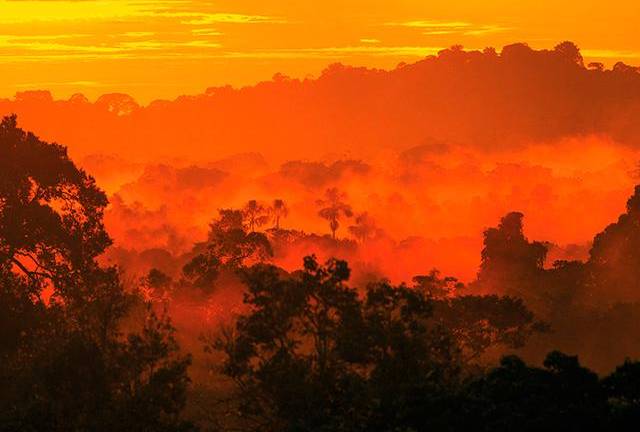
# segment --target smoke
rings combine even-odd
[[[276,199],[284,200],[290,212],[281,221],[281,227],[314,234],[277,250],[275,261],[288,269],[296,269],[305,254],[315,253],[322,258],[336,255],[366,269],[397,281],[410,280],[413,275],[435,268],[468,281],[474,278],[478,267],[482,232],[512,210],[526,214],[526,229],[529,237],[554,244],[550,257],[583,259],[592,237],[620,214],[636,179],[637,151],[599,136],[577,136],[559,141],[533,144],[520,149],[501,152],[468,149],[449,144],[427,145],[366,160],[341,160],[291,161],[279,165],[268,162],[268,156],[244,155],[222,161],[203,161],[199,164],[135,164],[122,159],[109,159],[111,163],[102,165],[96,180],[115,178],[124,173],[132,178],[113,191],[105,220],[117,248],[138,253],[151,249],[161,249],[176,257],[188,253],[195,243],[205,240],[208,227],[220,208],[241,208],[251,199],[269,206]],[[341,248],[322,236],[331,233],[328,222],[319,216],[318,199],[332,186],[346,194],[346,201],[357,215],[365,212],[375,227],[375,237],[365,240],[355,238],[348,228],[356,224],[356,217],[340,219],[336,237],[345,241]],[[269,221],[261,230],[271,229],[275,221]]]

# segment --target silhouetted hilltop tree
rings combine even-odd
[[[627,202],[626,213],[620,216],[617,222],[610,224],[603,232],[596,235],[590,253],[589,264],[591,268],[591,275],[594,286],[600,293],[619,300],[636,299],[640,293],[640,186],[636,186],[634,193]]]
[[[266,260],[273,255],[271,245],[265,234],[253,231],[248,231],[250,225],[244,222],[248,219],[245,212],[239,210],[223,209],[219,211],[219,218],[211,223],[207,241],[197,245],[194,249],[195,256],[183,267],[183,274],[186,280],[194,286],[208,292],[214,288],[214,283],[222,271],[235,272],[245,266]]]
[[[512,213],[503,218],[498,227],[486,230],[481,266],[477,281],[471,284],[472,290],[504,292],[515,298],[520,298],[539,318],[549,324],[551,331],[542,336],[534,338],[534,343],[524,348],[522,352],[525,357],[538,359],[541,353],[554,349],[579,353],[595,370],[608,371],[627,356],[639,356],[640,352],[637,346],[638,333],[634,329],[638,328],[638,284],[640,257],[636,252],[640,246],[640,186],[628,200],[626,213],[595,237],[588,262],[572,261],[557,261],[549,268],[542,268],[546,252],[546,244],[528,240],[522,232],[522,214]]]
[[[350,205],[345,202],[346,194],[335,188],[330,188],[325,191],[324,199],[317,200],[317,203],[321,208],[318,213],[320,217],[327,220],[332,233],[332,238],[336,240],[336,232],[340,225],[340,220],[344,217],[350,218],[353,214],[353,212]]]
[[[543,265],[547,254],[548,244],[536,241],[530,241],[524,236],[522,220],[524,215],[514,212],[503,217],[498,227],[487,229],[484,233],[484,240],[481,258],[481,263],[477,281],[472,284],[473,288],[507,293],[525,300],[529,306],[535,306],[537,314],[542,314],[545,319],[562,319],[572,307],[586,308],[590,293],[589,280],[590,264],[578,261],[570,261],[560,260],[553,263],[551,268],[545,269]]]
[[[242,210],[242,214],[246,225],[251,233],[255,232],[258,228],[266,224],[269,220],[269,209],[263,204],[255,200],[249,200]]]
[[[279,230],[281,229],[281,219],[286,218],[289,213],[289,209],[286,204],[284,200],[280,199],[275,199],[270,209],[270,210],[274,224],[274,229]]]
[[[576,44],[570,41],[566,41],[556,45],[553,52],[558,54],[572,63],[580,66],[584,66],[584,61],[582,56],[580,50]]]
[[[487,229],[484,233],[483,248],[481,254],[481,263],[477,280],[478,286],[486,291],[499,292],[537,302],[535,289],[541,276],[547,251],[547,247],[542,243],[536,241],[530,242],[524,235],[522,222],[524,215],[513,211],[502,218],[498,227]]]
[[[104,109],[113,114],[118,116],[129,115],[140,108],[140,107],[133,97],[126,94],[118,93],[113,93],[100,96],[95,103],[96,106]],[[76,103],[80,101],[77,97],[75,100]]]
[[[17,127],[15,117],[6,117],[0,124],[0,319],[0,430],[100,431],[121,430],[187,430],[189,426],[180,420],[188,382],[186,371],[190,359],[179,354],[171,325],[166,317],[148,313],[138,332],[123,333],[122,322],[139,298],[123,289],[115,268],[101,268],[95,260],[111,242],[103,227],[102,216],[108,199],[91,178],[72,163],[64,147],[44,142]]]
[[[440,271],[436,269],[432,269],[428,274],[414,276],[412,279],[414,283],[414,288],[423,292],[431,298],[439,300],[461,294],[461,290],[465,287],[464,283],[460,282],[457,278],[449,276],[441,277]]]

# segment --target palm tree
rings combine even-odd
[[[275,230],[280,230],[280,222],[281,218],[287,217],[289,210],[284,200],[280,199],[275,199],[272,206],[271,211],[275,225]]]
[[[335,188],[330,188],[325,191],[325,198],[317,201],[317,204],[323,207],[318,211],[319,216],[327,220],[329,224],[332,234],[332,238],[336,240],[336,232],[340,225],[339,221],[343,216],[347,217],[351,217],[353,213],[351,206],[344,202],[346,195]]]

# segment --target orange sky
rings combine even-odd
[[[206,87],[227,84],[239,86],[267,79],[278,71],[294,77],[314,76],[328,64],[335,62],[389,68],[402,61],[411,62],[454,44],[462,44],[467,48],[500,47],[511,42],[524,41],[536,48],[551,47],[561,40],[572,40],[578,44],[587,60],[598,60],[610,65],[619,60],[632,64],[640,64],[640,40],[637,36],[637,27],[640,22],[640,7],[637,1],[627,0],[612,3],[599,0],[566,1],[534,0],[509,1],[339,0],[312,1],[274,0],[44,0],[0,0],[0,60],[2,71],[0,97],[11,97],[17,90],[50,89],[56,97],[66,97],[79,91],[91,98],[110,92],[127,92],[143,103],[158,98],[173,98],[181,94],[202,92]]]

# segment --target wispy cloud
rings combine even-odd
[[[219,36],[223,35],[223,33],[217,30],[209,28],[194,28],[196,29],[191,29],[191,33],[201,36]]]
[[[154,32],[127,32],[111,35],[105,35],[99,39],[94,36],[81,34],[23,35],[0,34],[0,61],[24,61],[50,59],[75,59],[77,55],[84,56],[85,61],[96,58],[125,58],[138,56],[143,59],[147,52],[165,51],[168,56],[202,51],[215,50],[221,48],[222,44],[204,35],[166,35],[162,38]]]
[[[84,0],[80,1],[66,0],[49,0],[45,1],[29,0],[12,1],[0,0],[0,24],[20,24],[38,22],[49,22],[72,21],[84,22],[91,21],[125,21],[143,18],[148,19],[183,19],[180,23],[188,25],[204,25],[214,23],[237,24],[277,23],[287,22],[282,18],[259,15],[212,11],[210,6],[204,5],[200,2],[180,0],[155,1],[151,0]]]
[[[288,49],[266,50],[254,50],[239,52],[226,52],[223,57],[232,58],[317,58],[337,59],[356,56],[393,57],[414,57],[419,58],[436,54],[444,48],[440,47],[416,46],[379,46],[364,45],[358,46]]]
[[[463,35],[474,36],[479,36],[493,33],[509,31],[514,29],[512,27],[508,27],[497,25],[484,25],[476,27],[463,31]]]
[[[395,22],[390,22],[385,25],[392,26],[398,26],[420,28],[427,28],[431,29],[438,28],[453,28],[455,29],[460,28],[471,27],[472,24],[462,21],[446,21],[424,20],[413,20],[415,21]]]
[[[76,49],[65,50],[63,46],[55,46],[43,45],[42,49],[27,57],[15,54],[0,55],[0,62],[10,62],[19,59],[30,61],[73,59],[89,60],[94,59],[169,59],[173,58],[190,59],[318,59],[336,60],[358,56],[379,57],[420,58],[437,54],[444,47],[414,46],[373,46],[369,45],[337,47],[305,48],[292,48],[264,50],[225,51],[220,49],[205,51],[195,49],[191,51],[175,51],[163,49],[164,45],[151,42],[143,43],[130,43],[119,49],[106,50]],[[210,43],[193,41],[180,44],[181,48],[199,48],[203,46],[209,47]]]
[[[513,28],[500,25],[490,24],[476,24],[465,21],[448,21],[426,20],[412,20],[414,21],[394,22],[385,23],[388,26],[393,26],[415,28],[420,29],[424,35],[444,35],[459,34],[467,36],[479,36],[487,34],[511,30]]]
[[[588,58],[605,59],[640,59],[640,52],[620,50],[596,49],[582,49],[581,52],[583,56]]]
[[[56,40],[71,39],[84,38],[90,36],[86,34],[72,34],[63,34],[41,35],[28,35],[20,34],[22,35],[10,34],[0,34],[0,45],[5,44],[9,44],[26,42],[35,41],[47,41]]]
[[[142,38],[146,37],[153,36],[157,33],[153,32],[137,31],[139,32],[134,31],[130,31],[130,32],[121,33],[121,36],[129,37],[134,38]]]
[[[92,0],[82,1],[60,0],[41,1],[31,0],[21,1],[0,1],[0,24],[20,24],[38,22],[83,21],[121,19],[144,14],[149,2],[142,0],[137,2],[125,0]]]
[[[458,33],[454,30],[429,30],[422,33],[425,35],[448,35]]]
[[[169,16],[180,17],[191,17],[191,19],[183,20],[182,24],[193,25],[226,24],[241,24],[274,23],[279,24],[286,23],[286,20],[281,18],[265,16],[222,13],[199,13],[195,12],[191,13],[184,13],[177,12],[173,13],[169,13]]]
[[[0,35],[0,62],[15,62],[52,59],[59,60],[73,60],[77,59],[90,60],[94,59],[145,58],[152,52],[154,57],[160,55],[166,58],[215,55],[219,55],[218,50],[224,46],[221,40],[223,33],[211,25],[225,26],[225,32],[235,26],[241,27],[253,25],[283,23],[286,19],[258,14],[247,14],[216,10],[216,5],[198,0],[58,0],[38,1],[34,0],[0,0],[0,25],[17,33]],[[69,34],[41,34],[54,29],[69,29]],[[75,29],[92,30],[93,34],[79,33]],[[40,34],[29,34],[35,28]],[[118,32],[109,31],[117,26]]]
[[[97,45],[87,44],[58,42],[58,40],[67,39],[67,37],[59,36],[50,38],[32,37],[22,37],[18,36],[2,35],[0,38],[0,56],[5,52],[14,53],[19,50],[26,58],[29,54],[25,51],[35,51],[48,52],[52,51],[69,52],[105,53],[116,52],[121,50],[119,46]]]
[[[66,87],[99,87],[107,85],[97,81],[43,81],[41,82],[17,83],[16,87],[23,89],[28,88],[43,88]]]

